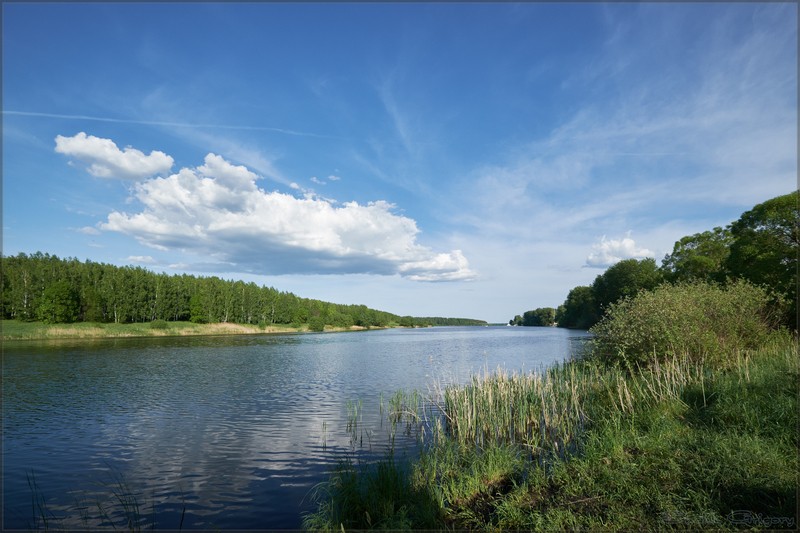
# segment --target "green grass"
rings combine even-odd
[[[68,324],[46,324],[42,322],[31,322],[15,320],[1,320],[0,325],[0,335],[2,340],[31,340],[134,337],[171,336],[231,335],[242,334],[248,335],[270,333],[290,333],[311,331],[307,324],[275,324],[271,325],[261,324],[257,325],[249,324],[221,323],[202,324],[183,321],[174,322],[161,320],[151,322],[124,324],[89,322],[79,322]],[[369,329],[353,326],[348,328],[325,325],[324,332],[350,331]],[[373,326],[372,329],[381,329]]]
[[[226,323],[212,324],[199,324],[188,322],[170,322],[159,320],[151,322],[127,324],[80,322],[69,324],[47,324],[40,322],[30,322],[14,320],[3,320],[1,326],[2,340],[24,340],[47,339],[138,337],[161,336],[215,335],[297,332],[299,328],[282,325],[261,326]]]
[[[778,335],[760,349],[731,354],[724,368],[676,357],[637,371],[605,367],[591,361],[570,363],[537,375],[511,375],[501,372],[474,379],[468,386],[447,388],[427,400],[444,411],[443,422],[436,423],[430,410],[427,418],[435,430],[416,461],[405,465],[390,457],[376,466],[342,465],[329,483],[315,493],[321,506],[304,524],[312,529],[374,528],[417,529],[446,528],[484,530],[507,529],[548,530],[581,529],[644,530],[797,526],[798,418],[798,343],[787,335]]]

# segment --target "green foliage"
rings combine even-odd
[[[190,317],[190,321],[194,323],[208,323],[208,306],[203,295],[199,293],[192,296],[189,301]]]
[[[161,330],[165,330],[169,328],[169,325],[167,321],[162,319],[155,319],[157,320],[153,320],[150,324],[150,329]]]
[[[521,325],[552,325],[556,324],[560,327],[580,329],[588,329],[598,322],[609,305],[623,298],[632,296],[643,290],[651,290],[663,281],[663,275],[651,257],[642,260],[630,259],[621,261],[607,269],[604,273],[597,276],[591,286],[579,286],[572,289],[563,304],[556,309],[550,308],[542,308],[525,312],[521,319]],[[510,323],[519,325],[516,317]]]
[[[639,291],[653,289],[663,281],[663,275],[658,269],[654,259],[648,258],[641,260],[631,259],[623,260],[610,267],[602,274],[597,276],[592,286],[592,292],[594,304],[599,315],[605,312],[608,307],[622,298],[635,296]]]
[[[489,324],[486,321],[482,320],[463,318],[430,317],[429,317],[415,317],[415,324],[425,326],[485,326]]]
[[[606,362],[617,362],[647,365],[658,359],[684,354],[694,360],[706,359],[720,363],[742,350],[755,348],[765,340],[780,317],[780,311],[772,303],[770,296],[764,289],[740,280],[723,287],[705,282],[682,283],[674,285],[665,284],[652,291],[645,291],[610,306],[604,318],[590,330],[595,334],[595,354]]]
[[[71,285],[66,281],[57,281],[44,290],[38,304],[37,314],[39,319],[46,323],[70,323],[77,320],[80,312],[79,298],[77,293]]]
[[[309,331],[316,332],[320,332],[324,331],[325,324],[323,319],[319,316],[315,316],[308,320],[308,327]]]
[[[411,482],[406,466],[398,463],[391,456],[375,464],[366,467],[366,471],[357,469],[351,461],[341,462],[329,482],[316,486],[311,496],[320,504],[320,511],[306,516],[303,522],[304,529],[319,531],[341,531],[353,529],[406,530],[414,528],[433,529],[438,522],[439,508],[428,491],[421,490]]]
[[[413,317],[409,316],[402,316],[399,321],[399,325],[402,327],[414,327],[415,325],[415,321]]]
[[[726,265],[731,275],[745,279],[783,295],[790,303],[784,324],[797,328],[798,255],[800,251],[800,193],[796,192],[777,197],[758,205],[746,212],[732,225],[731,230],[734,239]]]
[[[524,312],[521,323],[522,326],[552,326],[555,322],[556,311],[554,308],[546,307]]]
[[[90,285],[84,287],[83,292],[80,298],[81,304],[81,313],[83,321],[92,322],[106,322],[106,316],[104,311],[102,298],[100,293],[94,286]]]
[[[724,281],[726,269],[726,262],[734,239],[729,228],[716,227],[712,230],[684,237],[675,243],[672,253],[665,256],[661,268],[666,278],[671,282],[688,281]]]
[[[331,325],[338,327],[348,328],[354,325],[354,322],[352,316],[343,312],[335,311],[331,316]]]
[[[587,329],[597,322],[599,318],[593,294],[592,288],[588,286],[579,286],[572,289],[569,293],[563,305],[559,307],[555,319],[559,327],[582,329]]]

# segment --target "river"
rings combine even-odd
[[[374,457],[385,449],[389,431],[380,421],[380,404],[399,389],[427,393],[435,384],[464,383],[474,374],[497,369],[534,371],[576,354],[588,333],[557,328],[494,327],[445,327],[314,334],[6,342],[3,347],[3,529],[45,528],[74,529],[121,526],[128,508],[135,507],[140,527],[163,529],[300,529],[303,514],[315,508],[309,493],[343,457]],[[348,409],[360,401],[362,422],[357,444],[347,430]],[[413,446],[409,438],[397,446]]]

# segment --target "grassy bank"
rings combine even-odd
[[[84,322],[69,324],[47,324],[40,322],[29,322],[14,320],[3,320],[0,326],[3,340],[69,339],[169,336],[214,335],[243,335],[302,332],[309,330],[307,325],[296,326],[278,325],[260,326],[228,323],[200,324],[189,322],[175,322],[157,321],[150,323],[121,324]],[[327,325],[324,331],[343,331],[363,329],[355,326],[351,328],[333,328]]]
[[[787,334],[776,334],[758,349],[731,352],[725,367],[675,356],[640,370],[630,371],[592,361],[575,362],[548,370],[544,375],[510,375],[502,372],[475,378],[469,385],[443,389],[429,399],[443,415],[427,417],[432,430],[417,461],[406,465],[390,457],[376,465],[343,464],[328,483],[316,490],[320,511],[306,517],[305,526],[314,529],[517,529],[540,530],[589,529],[681,529],[796,528],[798,423],[798,343]]]

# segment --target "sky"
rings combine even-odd
[[[529,309],[559,306],[574,286],[587,285],[620,259],[654,257],[658,265],[679,238],[729,224],[754,205],[797,189],[797,4],[789,3],[32,3],[2,3],[3,254],[44,253],[119,265],[139,265],[153,271],[240,279],[328,302],[365,305],[400,315],[465,317],[503,323]]]

